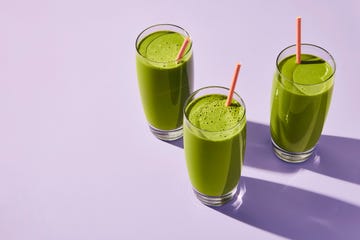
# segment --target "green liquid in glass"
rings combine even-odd
[[[177,55],[184,40],[184,36],[176,32],[168,31],[159,31],[151,34],[144,38],[137,46],[138,53],[136,57],[136,61],[138,81],[144,111],[148,121],[151,126],[161,130],[172,130],[182,126],[183,114],[182,112],[185,101],[192,91],[193,87],[193,58],[188,46],[183,57],[179,62],[175,61]]]
[[[187,164],[190,179],[194,189],[203,194],[210,196],[220,196],[228,193],[237,186],[239,180],[244,159],[246,139],[246,119],[244,113],[245,109],[234,99],[230,107],[225,107],[226,96],[218,94],[210,94],[194,100],[188,104],[185,110],[185,114],[190,122],[185,121],[184,128],[184,145]]]
[[[278,67],[279,72],[276,73],[273,81],[272,96],[272,102],[270,126],[272,139],[278,146],[287,151],[292,152],[304,152],[313,148],[317,143],[321,134],[330,103],[333,89],[333,69],[326,61],[313,55],[306,54],[302,54],[301,59],[301,64],[296,64],[295,60],[296,56],[292,55],[282,60]]]

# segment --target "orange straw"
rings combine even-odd
[[[176,60],[177,61],[178,61],[182,58],[184,53],[187,46],[190,41],[190,38],[188,37],[187,36],[184,40],[182,45],[177,55]]]
[[[301,63],[301,17],[297,17],[296,32],[296,63],[299,64]]]
[[[232,80],[231,86],[229,92],[226,103],[224,104],[227,106],[229,106],[231,103],[232,99],[236,84],[237,80],[241,65],[238,63],[237,62],[234,73]]]

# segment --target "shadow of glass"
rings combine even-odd
[[[289,186],[248,177],[241,177],[241,183],[239,184],[238,191],[239,196],[225,205],[220,207],[210,207],[213,209],[240,221],[280,236],[292,239],[353,239],[359,236],[360,216],[360,207],[332,198],[312,192]]]
[[[184,148],[183,141],[183,137],[182,137],[178,139],[173,141],[163,141],[165,142],[178,147],[180,148]]]
[[[292,239],[352,239],[357,238],[360,232],[360,207],[337,199],[306,190],[263,180],[242,176],[236,196],[230,203],[220,207],[211,208],[245,223],[281,236]],[[248,121],[247,128],[247,142],[244,165],[284,173],[293,173],[305,169],[335,178],[360,185],[360,162],[358,158],[360,154],[360,140],[340,137],[323,135],[319,141],[314,158],[303,163],[293,164],[282,161],[275,156],[272,149],[269,126],[262,124]],[[183,138],[168,143],[183,149]]]
[[[247,126],[247,143],[245,155],[245,160],[244,165],[278,172],[291,173],[296,172],[301,169],[305,169],[335,178],[350,182],[357,184],[360,184],[360,161],[358,160],[360,155],[360,140],[348,138],[324,135],[322,135],[315,151],[315,157],[303,163],[292,164],[279,160],[273,153],[270,137],[270,130],[268,125],[248,121]],[[184,148],[182,137],[178,139],[167,143],[171,144],[180,148]]]
[[[242,176],[239,185],[237,195],[232,202],[220,207],[214,207],[213,209],[240,221],[281,236],[292,239],[354,239],[360,234],[360,207],[334,198],[298,188],[253,178]],[[247,127],[247,142],[244,165],[251,167],[286,173],[293,173],[305,169],[321,174],[360,185],[360,162],[358,158],[360,154],[360,140],[333,136],[322,135],[319,141],[314,158],[303,163],[293,164],[279,160],[273,153],[270,137],[270,127],[266,125],[249,121]],[[183,138],[168,143],[180,148],[184,148]]]
[[[292,164],[279,160],[273,153],[270,137],[270,131],[269,126],[263,124],[252,122],[248,122],[247,129],[247,146],[245,158],[245,165],[258,168],[281,172],[290,173],[305,169],[339,179],[357,184],[360,184],[360,161],[358,160],[360,155],[360,140],[333,136],[322,135],[315,151],[315,157],[303,163]]]

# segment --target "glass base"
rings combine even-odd
[[[204,204],[210,206],[219,206],[223,205],[228,202],[234,197],[237,190],[237,185],[235,188],[228,193],[220,196],[209,196],[201,193],[194,189],[193,190],[197,198]]]
[[[149,125],[149,127],[152,133],[159,139],[165,141],[173,141],[178,139],[182,137],[183,133],[183,129],[182,126],[176,129],[172,130],[163,130],[157,129]]]
[[[273,150],[276,156],[280,159],[286,162],[293,163],[300,163],[310,159],[314,152],[315,147],[314,147],[307,151],[303,152],[290,152],[283,149],[276,144],[273,139],[271,139],[273,147]]]

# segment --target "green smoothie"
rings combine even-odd
[[[176,129],[182,126],[183,115],[182,111],[185,101],[192,91],[193,87],[193,61],[190,43],[185,51],[183,58],[179,61],[175,61],[177,55],[183,42],[185,37],[179,33],[171,31],[157,31],[143,38],[137,45],[137,51],[136,62],[138,79],[138,83],[142,100],[143,107],[148,123],[153,127],[160,130],[171,130]]]
[[[190,102],[185,109],[184,136],[184,145],[188,171],[191,182],[194,189],[202,194],[209,196],[220,196],[228,193],[236,187],[239,181],[244,158],[246,139],[246,125],[245,108],[237,101],[233,99],[232,104],[226,108],[225,104],[227,96],[219,94],[209,94],[198,98]]]
[[[272,102],[270,126],[272,139],[279,147],[289,152],[304,152],[313,148],[317,143],[321,134],[330,103],[333,89],[333,76],[334,70],[326,61],[316,56],[308,54],[301,54],[301,64],[296,64],[296,56],[292,55],[282,60],[278,65],[278,71],[275,75],[273,82],[272,97]]]

